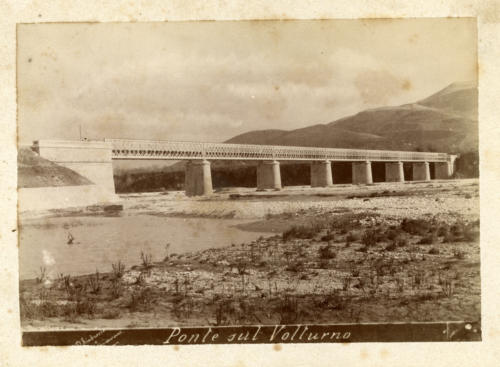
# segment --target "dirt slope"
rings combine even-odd
[[[42,158],[28,147],[21,147],[18,152],[18,188],[25,188],[43,187],[54,186],[69,186],[88,185],[93,183],[88,179],[69,169],[61,166]]]

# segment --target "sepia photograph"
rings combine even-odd
[[[64,23],[17,23],[17,69],[19,308],[23,345],[378,342],[393,341],[481,341],[481,317],[478,101],[478,42],[476,18],[367,19]]]

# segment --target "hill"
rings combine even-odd
[[[417,102],[399,106],[370,109],[358,113],[326,124],[319,124],[299,129],[289,131],[277,130],[264,130],[248,132],[229,139],[228,143],[266,144],[350,148],[405,150],[418,150],[456,152],[476,151],[478,147],[477,91],[476,84],[469,82],[462,82],[452,84],[432,95]]]

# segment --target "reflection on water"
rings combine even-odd
[[[145,215],[132,215],[134,216],[98,217],[56,217],[40,219],[24,220],[20,230],[20,279],[35,278],[39,273],[41,267],[45,267],[50,277],[55,277],[60,273],[75,275],[86,274],[98,270],[102,272],[111,271],[111,264],[121,260],[127,267],[140,264],[141,251],[152,254],[153,261],[161,261],[167,255],[166,245],[170,244],[168,254],[188,252],[214,247],[220,247],[254,240],[265,233],[246,232],[233,227],[246,221],[225,219],[187,218],[161,217]],[[69,242],[70,235],[74,238]]]

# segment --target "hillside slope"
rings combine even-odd
[[[290,131],[272,130],[265,130],[249,132],[236,136],[226,142],[230,143],[242,143],[349,148],[405,150],[424,150],[454,152],[474,151],[478,149],[477,92],[476,84],[469,82],[452,84],[440,91],[418,102],[399,106],[371,109],[325,124],[320,124]]]
[[[18,187],[21,188],[47,187],[52,186],[68,186],[91,185],[92,182],[72,170],[49,161],[41,157],[29,148],[19,148],[18,155]]]

